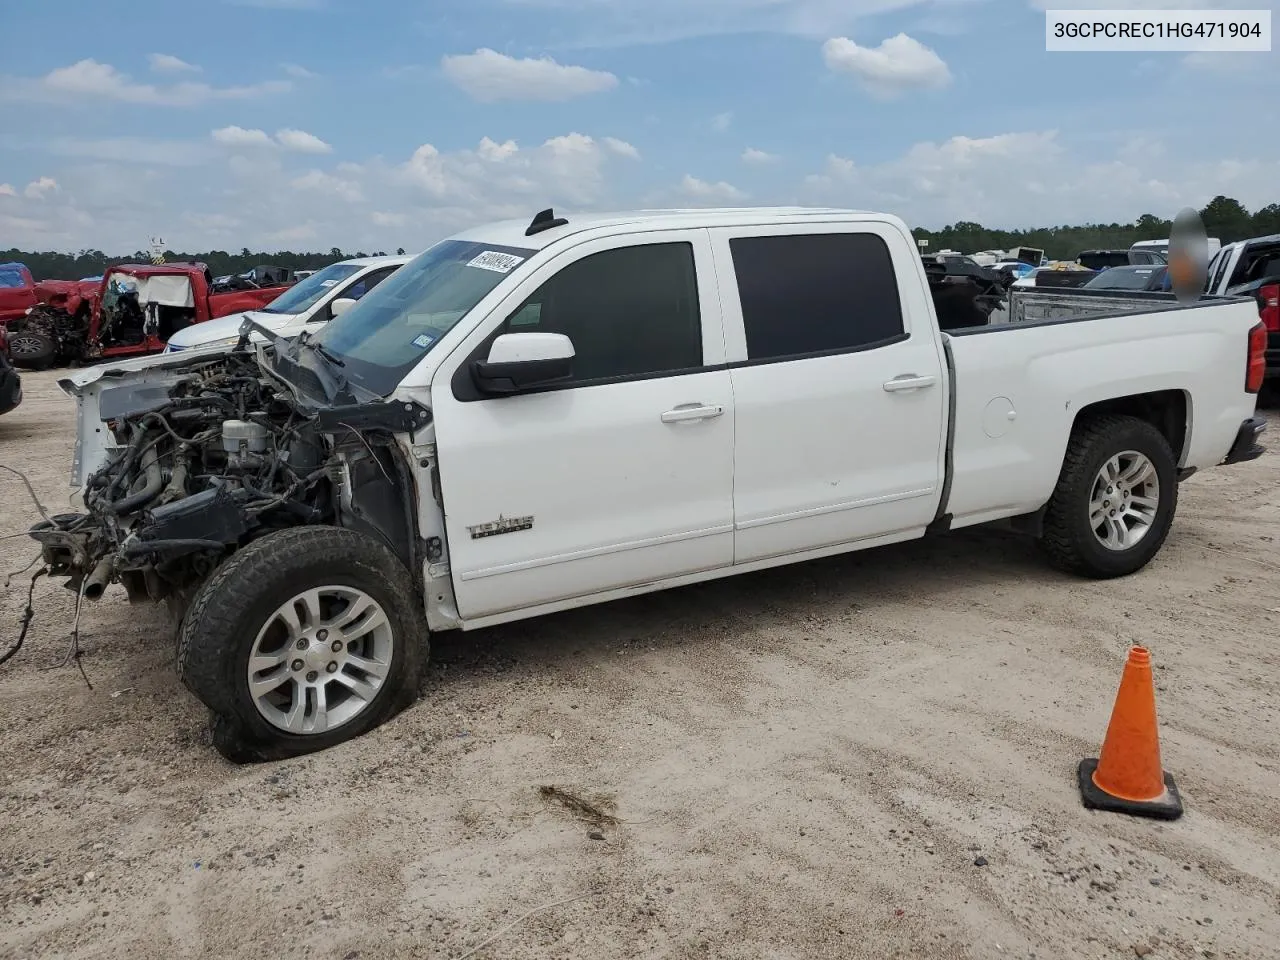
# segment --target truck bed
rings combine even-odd
[[[1153,312],[1184,308],[1173,293],[1134,291],[1068,289],[1016,288],[1010,289],[1007,307],[993,323],[1015,323],[1060,320],[1074,320],[1122,315],[1137,312]],[[1197,305],[1222,303],[1222,297],[1201,296]]]
[[[1209,297],[1185,306],[1168,294],[1096,292],[1044,293],[1016,291],[1013,306],[1024,319],[944,332],[944,339],[954,393],[951,477],[946,510],[958,527],[1037,509],[1052,493],[1077,411],[1097,402],[1134,395],[1165,394],[1184,406],[1183,424],[1194,425],[1184,446],[1175,450],[1181,468],[1208,468],[1224,459],[1242,421],[1253,414],[1255,398],[1244,392],[1247,333],[1258,321],[1257,304],[1250,298]],[[1222,374],[1238,369],[1238,378]]]

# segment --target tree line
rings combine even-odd
[[[384,251],[347,253],[335,246],[326,253],[318,252],[313,253],[288,251],[254,252],[245,247],[238,253],[217,250],[195,253],[164,250],[165,262],[198,262],[206,264],[214,276],[244,273],[256,266],[267,265],[296,270],[315,270],[337,261],[354,258],[389,255]],[[73,254],[53,251],[31,252],[14,249],[0,251],[0,262],[20,262],[25,264],[37,280],[49,279],[72,280],[101,275],[108,267],[123,263],[151,263],[150,252],[137,251],[126,256],[111,256],[100,250],[85,249]],[[404,248],[395,250],[396,255],[404,255]]]
[[[928,240],[928,251],[952,249],[970,253],[991,249],[1006,250],[1020,245],[1041,249],[1052,259],[1074,259],[1081,251],[1095,249],[1127,249],[1136,241],[1168,238],[1172,221],[1146,213],[1130,224],[1093,224],[1047,227],[1023,230],[999,230],[964,220],[937,230],[914,228],[915,238]],[[317,269],[336,261],[357,257],[386,255],[385,251],[349,253],[333,246],[328,252],[254,252],[245,247],[238,253],[216,250],[199,253],[164,251],[166,262],[204,262],[215,276],[245,272],[258,265],[271,265],[296,270]],[[127,256],[110,256],[99,250],[82,250],[74,254],[50,251],[32,252],[11,249],[0,252],[0,262],[18,261],[26,264],[37,279],[77,279],[101,274],[107,267],[124,262],[149,263],[151,254],[139,250]],[[1219,195],[1199,211],[1209,236],[1226,243],[1247,238],[1280,233],[1280,203],[1271,204],[1251,213],[1235,199]],[[404,255],[404,249],[399,247],[395,254]]]
[[[1006,250],[1019,246],[1043,249],[1049,258],[1073,260],[1081,251],[1099,249],[1127,249],[1136,241],[1168,239],[1173,221],[1145,213],[1133,223],[1089,224],[1078,226],[1061,226],[1009,231],[987,228],[977,223],[961,221],[938,230],[915,228],[913,233],[917,239],[928,240],[927,252],[949,249],[970,253],[986,250]],[[1271,204],[1251,213],[1235,199],[1219,195],[1199,211],[1208,236],[1220,239],[1223,244],[1254,237],[1280,233],[1280,203]]]

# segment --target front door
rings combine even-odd
[[[735,403],[735,561],[740,564],[869,540],[917,536],[932,521],[940,501],[944,464],[948,383],[921,270],[915,268],[918,254],[892,225],[872,221],[713,230]]]
[[[559,254],[533,271],[442,365],[432,382],[432,398],[451,570],[460,615],[472,620],[634,587],[732,564],[734,412],[729,371],[723,368],[723,334],[706,231],[658,231],[584,242]],[[470,363],[485,357],[495,336],[526,330],[567,334],[576,348],[571,382],[535,393],[500,397],[481,396],[470,377]]]

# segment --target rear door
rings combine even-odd
[[[743,563],[876,538],[894,539],[917,535],[933,520],[939,502],[943,471],[948,382],[922,270],[915,250],[897,228],[879,221],[712,230],[734,394],[736,428],[734,473],[735,563]]]
[[[472,620],[618,590],[733,564],[733,402],[708,238],[703,230],[678,230],[587,240],[537,267],[444,363],[432,380],[432,398],[452,576],[460,615]],[[480,395],[470,375],[472,361],[484,358],[497,335],[524,331],[565,333],[575,345],[572,380],[537,393],[497,397]]]

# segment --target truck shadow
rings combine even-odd
[[[865,612],[901,604],[927,605],[949,595],[1017,585],[1022,588],[1061,583],[1066,576],[1047,567],[1032,540],[999,530],[983,529],[842,555],[640,596],[472,632],[440,634],[433,639],[432,657],[434,683],[467,676],[470,668],[520,667],[554,670],[564,662],[610,644],[641,640],[654,650],[684,642],[690,636],[725,635],[725,627],[756,630],[796,628],[801,622],[841,610]]]

